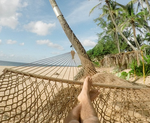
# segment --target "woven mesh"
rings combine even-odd
[[[0,122],[5,123],[33,123],[31,122],[38,123],[62,123],[64,118],[66,117],[68,113],[77,103],[77,97],[81,90],[82,86],[82,80],[78,81],[75,81],[74,78],[77,74],[82,68],[78,67],[67,67],[68,69],[64,66],[63,67],[64,69],[60,71],[62,69],[62,65],[57,71],[56,75],[56,69],[58,69],[58,65],[54,70],[54,66],[44,67],[40,65],[40,66],[34,68],[30,66],[26,67],[18,67],[10,69],[5,69],[4,73],[0,77]],[[145,87],[141,86],[129,86],[127,87],[123,86],[105,85],[100,83],[96,83],[91,87],[100,90],[100,94],[93,103],[95,109],[98,115],[100,122],[107,123],[107,122],[126,123],[149,123],[150,121],[150,88]],[[71,73],[75,73],[67,78],[62,75],[62,73],[66,74]],[[42,69],[44,72],[39,71],[38,69]],[[50,73],[51,70],[55,74]],[[62,72],[63,70],[69,72]],[[45,73],[47,70],[49,74]],[[37,72],[36,74],[35,69]]]

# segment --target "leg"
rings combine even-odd
[[[79,123],[80,119],[80,113],[82,104],[80,103],[74,108],[73,109],[64,120],[64,123]],[[99,92],[97,90],[93,90],[89,92],[90,100],[92,101],[98,96]]]
[[[79,103],[76,107],[72,109],[72,110],[64,120],[64,123],[79,123],[79,119],[81,107],[81,103]]]
[[[83,123],[99,123],[99,120],[98,120],[96,112],[91,102],[90,96],[89,93],[92,82],[92,79],[89,77],[87,77],[84,82],[82,90],[78,97],[79,102],[80,100],[81,106],[81,110],[80,114],[81,120]]]

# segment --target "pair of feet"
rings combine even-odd
[[[92,101],[99,95],[99,91],[97,90],[90,90],[92,85],[92,78],[88,76],[88,77],[85,78],[81,92],[78,97],[78,101],[81,102],[86,101],[84,100],[90,99]]]

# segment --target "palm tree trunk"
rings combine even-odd
[[[132,27],[134,36],[134,40],[137,48],[139,49],[137,50],[140,50],[140,46],[137,40],[136,36],[136,32],[135,27],[133,22]]]
[[[114,24],[115,28],[115,38],[117,42],[118,53],[119,52],[120,54],[120,47],[119,43],[118,34],[116,28],[116,26]],[[116,17],[115,19],[113,15],[112,16],[114,19],[116,24]]]
[[[80,42],[71,29],[63,16],[55,0],[49,0],[52,7],[62,27],[66,35],[73,46],[77,52],[81,61],[81,63],[85,69],[86,70],[88,70],[88,72],[90,68],[90,72],[92,74],[93,74],[97,73],[96,72],[94,65],[93,66],[92,62],[88,62],[88,63],[87,65],[87,61],[91,61],[84,48]]]
[[[120,48],[119,41],[118,37],[117,30],[115,32],[115,36],[117,43],[118,52],[120,53]]]
[[[114,24],[115,28],[115,36],[117,43],[118,52],[120,53],[120,45],[118,37],[118,32],[117,34],[116,26]],[[116,20],[115,18],[115,22],[116,24]]]
[[[132,49],[135,50],[137,49],[128,41],[128,40],[123,34],[119,28],[118,27],[113,18],[110,7],[109,2],[109,0],[105,0],[106,4],[108,5],[110,17],[111,17],[112,21],[114,24],[117,30],[124,39],[129,45],[129,47],[130,45]]]

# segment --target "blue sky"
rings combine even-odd
[[[45,58],[50,57],[68,52],[71,50],[70,45],[71,45],[54,13],[52,8],[48,0],[0,0],[0,60],[12,61],[25,62],[31,62]],[[100,10],[95,10],[89,17],[89,12],[94,5],[98,4],[99,0],[56,0],[57,3],[60,9],[71,28],[87,51],[92,48],[96,45],[98,39],[97,34],[102,31],[96,24],[93,20],[100,14]],[[117,2],[124,4],[126,4],[129,0],[124,1],[118,0]]]

